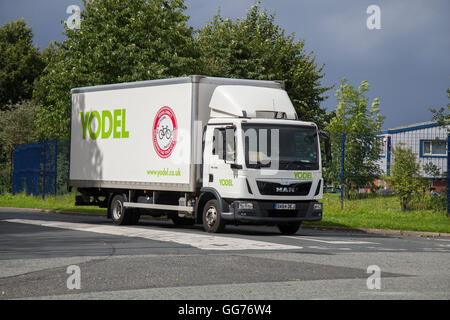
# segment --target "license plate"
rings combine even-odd
[[[275,205],[275,209],[280,210],[295,210],[296,208],[296,204],[294,203],[276,203]]]

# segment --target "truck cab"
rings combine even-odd
[[[214,193],[216,201],[211,201],[203,207],[203,224],[207,232],[218,232],[228,223],[240,224],[244,223],[277,225],[282,233],[287,234],[295,233],[303,220],[316,221],[322,218],[322,205],[319,201],[322,197],[323,186],[321,157],[318,128],[313,122],[299,121],[290,100],[284,90],[238,86],[219,86],[215,90],[210,103],[211,116],[204,130],[203,155],[202,193]]]

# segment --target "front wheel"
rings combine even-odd
[[[203,211],[203,226],[206,232],[213,233],[219,233],[223,231],[225,227],[225,221],[221,217],[221,212],[219,208],[218,201],[216,200],[209,200],[206,204]]]
[[[291,224],[284,224],[278,225],[278,228],[280,232],[284,235],[290,235],[294,234],[299,230],[301,223],[295,223]]]

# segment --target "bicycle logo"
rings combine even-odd
[[[177,141],[177,122],[175,114],[171,108],[166,105],[158,110],[153,123],[152,137],[153,143],[154,148],[159,157],[164,158],[168,158],[172,153]]]
[[[161,129],[158,129],[158,137],[160,140],[166,137],[166,139],[170,139],[172,135],[172,131],[169,127],[168,129],[168,125],[164,126],[163,125]]]

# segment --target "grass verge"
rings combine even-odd
[[[392,196],[364,199],[344,201],[344,210],[341,210],[339,196],[338,194],[325,194],[323,201],[324,213],[322,221],[316,222],[306,222],[304,224],[359,228],[367,228],[412,231],[420,231],[446,233],[450,233],[450,219],[443,213],[437,213],[430,210],[413,210],[402,212],[397,198]],[[44,199],[40,197],[27,196],[23,194],[15,195],[6,194],[0,196],[0,207],[34,208],[76,212],[84,212],[102,214],[106,214],[106,209],[102,209],[97,207],[81,206],[75,206],[75,193],[65,194],[54,197],[48,197]]]
[[[43,209],[64,211],[77,212],[84,212],[91,213],[106,214],[106,209],[90,206],[75,206],[75,193],[70,193],[65,195],[49,196],[44,199],[41,197],[28,196],[24,194],[20,194],[14,195],[8,194],[0,195],[0,207],[7,207],[28,208]]]
[[[398,198],[394,196],[387,196],[364,199],[352,200],[344,200],[344,209],[341,210],[340,198],[338,194],[325,194],[323,201],[324,212],[322,221],[307,224],[363,228],[386,229],[393,230],[416,231],[421,231],[445,233],[450,233],[450,219],[442,212],[438,213],[431,210],[415,210],[401,211]]]

